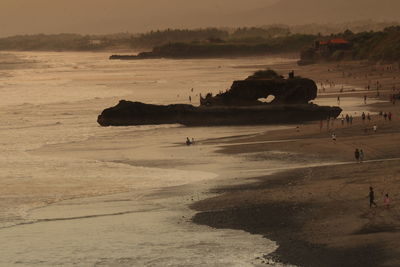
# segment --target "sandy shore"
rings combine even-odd
[[[287,160],[289,167],[296,163],[304,166],[280,171],[275,174],[256,178],[256,182],[238,186],[215,188],[218,196],[195,203],[192,208],[199,211],[193,218],[194,222],[218,228],[242,229],[255,234],[261,234],[281,245],[274,255],[264,256],[276,258],[285,263],[303,266],[400,266],[400,249],[397,245],[400,239],[400,208],[397,204],[400,194],[400,178],[398,174],[400,170],[400,111],[399,106],[386,102],[366,107],[366,109],[393,113],[393,121],[387,121],[378,115],[372,116],[372,121],[364,123],[358,116],[352,125],[343,125],[339,119],[327,126],[325,121],[320,129],[320,122],[301,125],[299,130],[282,130],[254,136],[238,141],[230,139],[209,140],[221,145],[220,153],[236,155],[255,154],[253,160],[261,161],[275,159]],[[400,71],[396,68],[387,71],[387,66],[369,66],[358,62],[342,64],[328,64],[299,67],[281,65],[279,71],[294,69],[300,75],[313,78],[327,88],[319,97],[341,97],[341,101],[346,101],[347,97],[359,98],[361,103],[365,94],[369,99],[377,95],[376,82],[379,81],[379,98],[386,101],[394,89],[400,88]],[[368,191],[369,186],[374,186],[378,208],[369,208]],[[362,163],[354,162],[354,148],[363,148],[366,160]],[[391,204],[389,208],[383,206],[383,198],[386,193],[391,197]],[[337,136],[337,142],[332,141],[330,135],[333,130]],[[375,123],[379,130],[374,134],[372,127]],[[259,155],[265,155],[269,152],[269,159]],[[332,81],[336,84],[332,87],[328,84]],[[278,140],[291,140],[280,142],[270,142]],[[370,91],[365,87],[370,85]]]

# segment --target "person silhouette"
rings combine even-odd
[[[377,204],[375,202],[375,198],[374,194],[373,187],[370,187],[369,198],[370,208],[373,206],[377,207]]]
[[[186,140],[186,145],[189,146],[192,144],[192,143],[189,138],[188,136]]]

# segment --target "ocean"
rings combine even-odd
[[[166,125],[123,127],[100,127],[95,120],[103,109],[117,104],[120,99],[157,104],[186,103],[199,104],[199,94],[216,93],[228,89],[233,80],[245,78],[256,70],[292,60],[266,57],[231,59],[175,60],[163,59],[128,61],[109,61],[107,53],[41,52],[1,52],[0,57],[0,235],[1,266],[255,266],[262,265],[262,256],[274,251],[278,246],[272,241],[240,231],[218,230],[192,224],[189,218],[195,213],[187,207],[193,202],[211,196],[207,191],[217,185],[235,183],[250,176],[245,170],[281,166],[282,162],[249,161],[245,155],[231,156],[215,153],[217,146],[206,143],[206,139],[259,134],[281,126],[233,127],[185,127],[178,125]],[[194,138],[197,144],[190,147],[183,145],[187,137]]]

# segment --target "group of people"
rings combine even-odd
[[[336,86],[335,82],[328,80],[324,81],[326,82],[320,82],[320,88],[319,92],[321,92],[321,88],[324,93],[325,93],[325,85],[329,86],[331,88],[335,88]]]
[[[363,112],[361,117],[362,117],[363,124],[367,118],[368,122],[370,122],[372,119],[371,115],[370,114],[370,113],[365,114],[365,112]]]
[[[380,111],[379,113],[379,117],[380,116],[384,118],[384,120],[388,120],[390,121],[392,120],[392,116],[393,116],[391,112],[384,112]]]
[[[353,116],[348,114],[347,113],[345,117],[343,114],[341,119],[342,127],[346,121],[347,126],[348,125],[352,125],[353,121]]]
[[[373,188],[374,187],[370,187],[369,196],[369,205],[371,209],[373,207],[371,206],[377,207],[377,205],[375,201],[375,194]],[[383,199],[384,206],[387,208],[391,207],[390,206],[390,200],[389,195],[390,194],[386,193]]]
[[[354,154],[356,161],[359,163],[363,162],[364,158],[364,153],[362,149],[360,149],[356,148]]]

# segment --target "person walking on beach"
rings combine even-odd
[[[360,149],[356,148],[354,154],[356,161],[359,162],[360,154],[359,150]]]
[[[364,153],[362,149],[360,149],[359,152],[359,161],[362,162],[363,162],[364,158]]]
[[[369,198],[370,208],[371,208],[373,204],[376,208],[377,206],[377,205],[374,200],[375,200],[374,191],[373,192],[373,187],[370,187]]]

